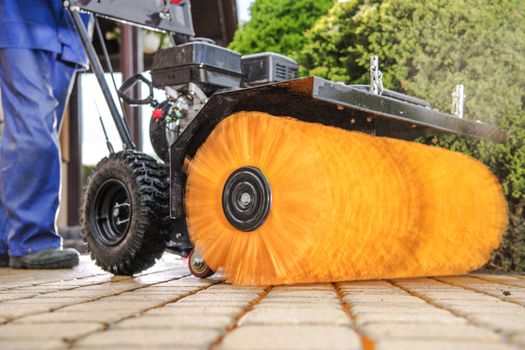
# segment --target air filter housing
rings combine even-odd
[[[298,64],[292,59],[283,55],[269,52],[264,53],[261,53],[244,56],[242,58],[242,70],[245,75],[243,82],[243,86],[249,87],[269,83],[283,81],[298,78]]]

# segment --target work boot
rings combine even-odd
[[[12,268],[39,269],[65,269],[74,267],[79,264],[79,255],[77,251],[73,249],[47,249],[23,256],[15,257],[10,257],[9,262],[9,266]]]
[[[0,268],[4,267],[8,267],[9,263],[9,256],[7,255],[0,255]]]

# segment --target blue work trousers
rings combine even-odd
[[[61,61],[55,53],[41,50],[10,48],[0,48],[0,84],[5,122],[3,134],[0,140],[0,255],[22,256],[45,249],[60,247],[62,241],[56,230],[56,221],[59,204],[61,167],[61,158],[59,146],[59,132],[65,105],[69,95],[76,68],[74,64]]]

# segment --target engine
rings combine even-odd
[[[158,104],[154,110],[150,124],[150,136],[153,147],[158,156],[166,162],[168,159],[170,146],[185,128],[194,118],[210,96],[215,93],[293,79],[298,77],[298,64],[290,58],[276,53],[261,53],[249,55],[242,57],[238,52],[218,46],[208,40],[197,40],[188,43],[165,49],[161,49],[155,54],[151,70],[152,81],[153,87],[165,90],[166,100]]]

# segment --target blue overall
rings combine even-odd
[[[61,0],[0,0],[0,85],[5,123],[3,134],[0,140],[0,255],[21,256],[42,250],[61,247],[61,239],[56,230],[56,219],[59,205],[61,160],[58,137],[63,114],[77,66],[86,64],[85,54],[68,14],[64,11]]]

